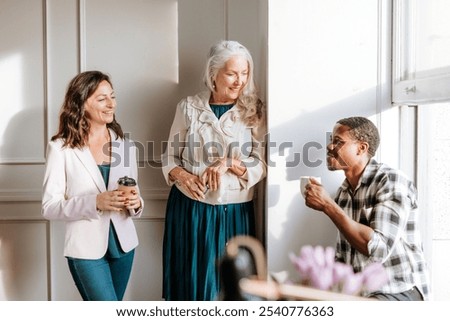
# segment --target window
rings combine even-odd
[[[430,105],[419,105],[418,110],[418,182],[419,198],[422,217],[426,218],[427,226],[427,241],[428,253],[433,254],[428,256],[431,268],[432,291],[434,300],[450,300],[450,276],[448,272],[450,268],[450,195],[450,153],[450,128],[447,123],[450,118],[450,102]]]
[[[397,104],[412,104],[446,101],[450,100],[450,19],[450,1],[446,0],[397,0],[394,4],[394,57],[393,80],[393,101]]]
[[[394,105],[409,105],[415,108],[406,108],[414,111],[414,122],[401,120],[401,131],[415,137],[416,145],[415,158],[406,160],[409,164],[414,164],[422,218],[425,253],[430,266],[432,294],[434,300],[450,300],[450,278],[448,274],[450,267],[450,222],[450,169],[447,165],[450,161],[450,130],[447,123],[450,119],[450,19],[450,0],[395,0],[393,8],[394,17],[393,28],[393,79],[392,98]]]

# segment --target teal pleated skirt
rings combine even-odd
[[[187,197],[174,185],[171,190],[167,204],[163,248],[163,298],[168,301],[176,300],[191,301],[204,301],[217,300],[220,289],[220,279],[219,262],[224,254],[227,241],[237,235],[254,235],[255,229],[254,207],[252,201],[243,203],[220,205],[212,205],[193,200]]]

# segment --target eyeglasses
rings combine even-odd
[[[339,147],[341,147],[347,143],[359,143],[359,141],[357,140],[343,140],[338,138],[334,138],[334,140],[330,135],[330,141],[329,139],[328,145],[330,145],[330,144],[334,146],[334,148]]]

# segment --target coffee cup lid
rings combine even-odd
[[[134,186],[136,185],[136,181],[134,179],[127,176],[126,176],[119,178],[118,183],[119,185],[128,186]]]

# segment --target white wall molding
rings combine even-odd
[[[45,164],[45,158],[39,158],[41,157],[37,158],[31,158],[27,159],[23,158],[8,158],[0,159],[0,165],[41,165]]]
[[[78,50],[79,48],[78,59],[79,59],[78,64],[79,72],[86,71],[86,0],[79,0],[78,3]]]
[[[143,188],[145,189],[141,189],[141,197],[145,200],[167,200],[170,189],[171,188]]]
[[[35,189],[0,189],[0,202],[41,202],[42,198],[42,193],[41,189]],[[145,188],[141,190],[141,195],[144,200],[167,200],[170,188]]]
[[[42,191],[39,189],[0,189],[0,202],[40,202],[42,198]]]

